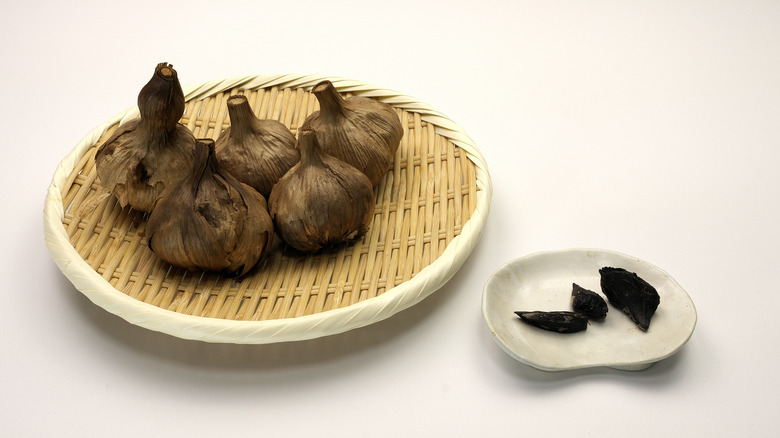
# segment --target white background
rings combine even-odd
[[[2,283],[0,298],[0,435],[7,436],[386,436],[774,436],[778,428],[780,342],[777,335],[780,198],[780,3],[776,1],[547,1],[243,2],[193,0],[185,2],[6,2],[0,15],[0,122],[2,126]],[[172,62],[184,85],[246,74],[305,73],[341,76],[397,90],[431,104],[460,124],[484,152],[495,188],[483,239],[455,277],[431,297],[383,322],[340,335],[303,342],[255,346],[216,345],[187,341],[134,326],[92,304],[58,271],[43,242],[42,211],[46,190],[59,161],[95,126],[132,105],[156,63]],[[480,314],[481,290],[490,274],[508,260],[538,251],[571,247],[607,248],[642,258],[666,270],[685,288],[697,306],[699,321],[693,336],[680,353],[642,372],[596,369],[557,373],[540,372],[508,357],[492,339]]]

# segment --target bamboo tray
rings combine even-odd
[[[44,211],[45,240],[54,261],[76,288],[99,306],[133,324],[182,338],[212,342],[257,344],[308,339],[344,332],[382,320],[423,300],[452,277],[476,245],[487,218],[492,188],[487,166],[478,148],[459,126],[438,111],[406,95],[353,80],[311,75],[258,75],[211,81],[185,89],[186,109],[181,121],[199,138],[216,138],[229,124],[224,101],[232,94],[246,94],[256,115],[281,121],[295,133],[306,116],[319,108],[309,89],[322,80],[329,79],[344,96],[361,95],[384,101],[394,106],[404,124],[404,135],[392,169],[376,187],[376,213],[365,237],[329,251],[306,256],[292,252],[279,241],[262,265],[240,280],[175,268],[158,259],[148,248],[144,237],[146,219],[141,212],[120,208],[114,197],[106,195],[95,176],[94,157],[97,147],[121,124],[139,116],[137,107],[124,111],[92,130],[58,166],[47,194]]]

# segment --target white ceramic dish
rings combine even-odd
[[[649,263],[627,255],[600,249],[569,249],[536,253],[509,262],[494,273],[484,286],[482,306],[483,316],[495,340],[510,356],[533,367],[548,371],[559,371],[602,366],[627,370],[641,370],[679,351],[692,335],[697,319],[696,309],[690,297],[668,273]],[[571,310],[570,297],[573,283],[596,292],[606,298],[601,290],[599,269],[605,266],[620,267],[637,274],[657,289],[661,300],[647,332],[642,331],[620,310],[609,304],[609,312],[603,321],[591,322],[586,331],[570,334],[561,334],[540,329],[522,322],[513,312],[520,310]]]

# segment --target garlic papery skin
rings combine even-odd
[[[192,270],[218,271],[228,276],[242,276],[255,267],[268,251],[273,237],[273,224],[268,213],[265,199],[252,188],[240,182],[228,173],[222,171],[214,159],[214,141],[210,139],[201,139],[197,143],[193,165],[188,176],[165,193],[152,212],[147,225],[148,245],[157,256],[173,265]]]
[[[367,230],[373,218],[375,204],[373,188],[367,176],[352,166],[321,151],[315,132],[309,129],[303,129],[299,132],[297,146],[301,154],[301,159],[274,187],[269,198],[269,209],[278,234],[289,245],[303,252],[315,252],[324,247],[341,243],[362,236]]]
[[[217,139],[215,156],[221,169],[230,173],[240,181],[252,187],[265,197],[269,195],[274,184],[294,165],[298,162],[300,155],[296,147],[296,138],[285,125],[275,120],[258,119],[253,112],[245,95],[235,95],[228,98],[226,103],[231,125],[223,131]]]
[[[319,83],[313,87],[312,92],[318,100],[321,109],[311,114],[304,122],[302,127],[316,130],[318,141],[323,151],[346,162],[367,175],[373,187],[377,184],[392,166],[393,160],[403,135],[403,128],[400,120],[394,109],[390,105],[369,98],[356,96],[345,99],[341,96],[331,82],[326,80]]]
[[[140,117],[122,125],[98,148],[95,158],[96,170],[100,184],[107,191],[115,195],[122,207],[129,206],[139,211],[150,212],[164,191],[185,177],[192,165],[195,137],[189,129],[178,122],[184,112],[185,100],[176,71],[168,63],[159,63],[149,82],[143,87],[138,97]]]

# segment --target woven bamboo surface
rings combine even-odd
[[[145,244],[146,215],[120,206],[114,197],[106,195],[95,176],[94,155],[99,145],[122,123],[137,116],[137,109],[131,109],[96,129],[61,165],[50,189],[46,211],[53,196],[61,204],[52,214],[59,216],[59,225],[47,225],[47,242],[57,263],[78,288],[98,304],[136,324],[178,336],[220,342],[260,343],[310,338],[344,331],[382,319],[421,300],[451,277],[477,242],[487,213],[491,188],[483,158],[460,128],[438,112],[403,95],[353,81],[328,77],[345,97],[356,94],[380,99],[394,106],[403,123],[404,135],[392,168],[375,189],[376,209],[369,231],[359,240],[311,255],[298,254],[277,238],[273,249],[259,266],[241,279],[226,278],[214,273],[194,272],[176,268],[158,259]],[[324,77],[284,75],[280,76],[254,76],[211,82],[186,90],[187,106],[181,122],[190,128],[197,138],[216,138],[230,124],[225,103],[230,95],[245,94],[257,117],[279,120],[295,133],[306,117],[318,108],[317,100],[308,90]],[[49,234],[64,236],[71,247],[61,254],[63,244]],[[73,274],[67,269],[77,259],[82,271]],[[447,250],[465,232],[467,241]],[[418,278],[423,271],[430,271],[430,278]],[[447,266],[430,269],[440,261]],[[79,287],[85,274],[89,283]],[[397,290],[396,297],[381,297]]]

